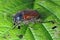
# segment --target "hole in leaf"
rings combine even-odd
[[[23,38],[23,35],[20,35],[17,37],[22,38]]]
[[[56,27],[58,26],[54,26],[54,27],[51,28],[53,29],[58,28]]]

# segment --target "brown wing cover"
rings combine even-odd
[[[23,20],[30,20],[32,18],[36,18],[40,15],[35,11],[31,10],[30,11],[24,12],[23,18],[25,19]]]

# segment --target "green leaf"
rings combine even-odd
[[[0,0],[0,39],[3,40],[60,40],[60,4],[59,0],[58,1],[52,0],[48,1],[50,0]],[[34,24],[30,23],[32,24],[26,25],[22,24],[21,27],[21,29],[17,29],[17,27],[14,29],[12,29],[14,25],[13,24],[13,15],[17,13],[18,11],[25,10],[26,9],[31,9],[36,10],[40,13],[41,17],[42,20],[45,21],[51,21],[51,20],[55,22],[53,25],[51,22],[45,23],[38,23],[38,22]],[[56,26],[58,27],[54,29],[51,28],[55,26]]]

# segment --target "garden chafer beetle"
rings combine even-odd
[[[15,27],[14,26],[14,29],[17,25],[19,30],[20,28],[20,23],[23,22],[23,23],[28,25],[30,21],[31,22],[34,22],[32,23],[38,22],[45,23],[47,22],[42,22],[40,18],[40,14],[35,10],[30,9],[26,10],[23,10],[16,14],[15,14],[13,19]],[[50,22],[54,22],[52,21],[47,21]]]

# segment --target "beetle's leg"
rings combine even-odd
[[[20,29],[20,25],[19,24],[21,23],[14,25],[13,29],[15,29],[15,28],[17,25],[19,30]]]
[[[41,19],[37,19],[39,20],[35,20],[38,22],[43,23],[49,23],[50,22],[54,24],[56,22],[52,20],[50,21],[42,21]]]
[[[21,25],[20,27],[20,22],[18,25],[18,29],[20,29]]]
[[[14,30],[16,26],[17,26],[15,22],[13,28]]]
[[[17,25],[18,27],[19,30],[21,27],[21,23],[23,23],[23,21],[19,21]]]
[[[30,23],[31,21],[34,25],[36,22],[36,18],[31,18]]]
[[[18,26],[18,29],[20,29],[20,26]]]
[[[14,25],[13,30],[17,25],[19,29],[20,26],[18,25],[21,23],[15,22],[14,21]]]
[[[29,24],[28,20],[23,20],[23,22],[21,23],[25,24]]]
[[[52,21],[47,21],[43,22],[40,23],[49,23],[50,22],[54,24],[56,22]]]

